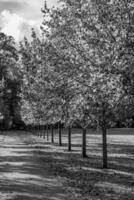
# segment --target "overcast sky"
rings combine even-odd
[[[0,30],[5,33],[9,35],[11,35],[18,41],[20,40],[25,36],[29,37],[31,31],[31,27],[34,27],[38,32],[43,18],[42,16],[41,9],[42,8],[44,4],[44,0],[0,0]],[[48,6],[53,7],[51,6],[56,6],[56,4],[57,0],[47,0],[48,4]]]

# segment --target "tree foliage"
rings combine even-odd
[[[0,97],[1,104],[0,111],[3,116],[5,125],[8,129],[9,128],[14,125],[14,126],[20,123],[21,119],[20,110],[21,95],[22,76],[20,67],[18,51],[17,50],[14,39],[10,36],[6,36],[4,33],[0,33],[0,82],[1,80]]]

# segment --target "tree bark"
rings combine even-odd
[[[45,133],[46,129],[45,125],[42,126],[44,127],[43,130],[44,128],[43,135],[44,140],[45,138]]]
[[[37,137],[39,137],[38,127],[39,126],[35,125],[35,129],[37,134]]]
[[[69,125],[68,130],[68,151],[71,151],[71,127]]]
[[[48,125],[46,127],[47,137],[47,141],[49,141],[49,136]]]
[[[39,125],[37,125],[37,129],[39,136],[40,137],[41,137],[40,132]]]
[[[54,143],[54,134],[53,129],[53,125],[51,125],[51,142]]]
[[[84,127],[82,130],[82,156],[83,158],[87,158],[86,149],[86,129]]]
[[[107,135],[106,128],[102,128],[102,133],[103,147],[103,168],[107,168],[108,167],[107,164],[108,166],[107,161]]]
[[[61,131],[61,125],[59,121],[59,146],[62,146],[62,142]]]

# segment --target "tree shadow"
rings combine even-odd
[[[124,200],[129,199],[129,200],[134,199],[134,168],[133,145],[124,145],[124,143],[121,145],[113,143],[110,141],[108,145],[108,157],[109,169],[101,169],[102,163],[102,146],[97,138],[97,143],[91,143],[95,141],[90,141],[90,148],[88,145],[87,151],[88,155],[88,159],[84,159],[80,157],[80,150],[73,151],[72,153],[66,152],[64,147],[62,152],[52,152],[52,149],[56,146],[52,146],[45,151],[40,150],[34,151],[39,157],[41,161],[47,165],[50,171],[55,175],[60,176],[66,180],[68,186],[75,189],[77,191],[83,196],[87,195],[94,199],[109,199],[113,200],[116,199],[120,199]],[[74,147],[82,147],[78,144],[74,144],[73,148]]]
[[[14,148],[10,145],[5,146],[5,147],[0,149],[1,150],[0,159],[0,169],[1,173],[0,174],[0,199],[3,200],[9,199],[14,200],[34,200],[32,199],[39,200],[58,200],[69,199],[64,189],[60,183],[58,183],[57,178],[55,178],[53,174],[50,173],[44,165],[43,163],[39,162],[38,156],[34,153],[39,149],[29,147],[27,148],[24,144],[23,148],[19,145]],[[42,150],[45,148],[43,147],[44,148],[38,148]]]

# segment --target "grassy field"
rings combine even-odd
[[[81,147],[82,135],[80,129],[73,129],[72,134],[72,151],[71,153],[67,151],[67,130],[62,130],[62,138],[63,146],[61,147],[58,146],[58,130],[54,130],[55,138],[55,144],[53,145],[45,140],[41,138],[36,138],[36,141],[38,141],[38,145],[36,146],[37,152],[39,152],[41,162],[45,162],[53,173],[60,177],[69,191],[75,193],[76,199],[87,200],[134,200],[134,133],[134,129],[114,129],[108,131],[108,165],[109,169],[102,169],[102,140],[100,132],[97,132],[89,130],[87,132],[87,150],[88,158],[84,160],[81,156]]]

